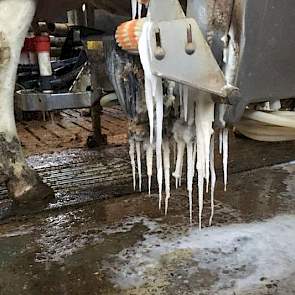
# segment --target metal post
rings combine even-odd
[[[106,143],[106,136],[103,135],[101,129],[101,120],[102,108],[100,102],[100,100],[103,94],[103,88],[101,83],[104,79],[105,73],[104,68],[105,60],[104,56],[103,43],[100,41],[87,41],[87,48],[88,58],[90,66],[91,79],[92,91],[93,99],[94,103],[91,109],[91,113],[93,129],[93,140],[90,139],[91,143],[90,146],[99,146]]]

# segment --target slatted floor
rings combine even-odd
[[[84,149],[67,150],[53,153],[52,154],[34,155],[27,158],[29,165],[33,167],[47,184],[55,190],[55,199],[48,205],[46,209],[53,209],[85,203],[97,200],[102,200],[106,198],[120,196],[132,192],[132,173],[129,159],[128,148],[125,144],[121,146],[106,146],[98,151],[97,149],[90,150]],[[11,210],[13,203],[8,197],[6,187],[0,184],[0,220],[17,213]],[[28,212],[39,212],[38,208]]]
[[[49,153],[68,149],[85,147],[88,136],[92,133],[92,126],[91,117],[85,116],[86,110],[66,110],[54,115],[54,118],[46,121],[40,120],[22,121],[17,124],[18,133],[25,153],[27,155],[31,155],[43,153]],[[110,108],[104,108],[102,118],[102,130],[103,134],[107,135],[108,144],[123,144],[127,142],[127,120],[125,115],[119,106],[114,106]]]

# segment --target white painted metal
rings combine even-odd
[[[223,96],[227,96],[227,90],[225,78],[213,55],[209,46],[205,40],[195,20],[193,19],[188,18],[170,21],[162,21],[154,24],[149,38],[153,54],[157,47],[156,40],[156,30],[160,31],[161,45],[165,52],[165,57],[161,60],[157,59],[154,54],[151,55],[151,66],[152,72],[156,75],[196,88]],[[192,31],[193,42],[196,48],[195,52],[190,55],[186,53],[185,48],[187,41],[187,31],[190,27]]]
[[[39,52],[38,54],[38,58],[40,74],[43,78],[44,77],[52,76],[52,70],[50,58],[50,53],[48,52]]]

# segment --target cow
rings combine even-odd
[[[6,183],[9,196],[18,204],[35,204],[46,201],[54,195],[53,190],[44,183],[35,171],[30,168],[26,162],[17,133],[14,115],[14,93],[17,69],[21,50],[28,31],[35,17],[35,23],[39,20],[55,22],[58,21],[66,21],[66,11],[80,8],[85,3],[90,4],[95,8],[99,8],[107,10],[113,13],[119,13],[122,15],[126,15],[130,14],[130,1],[126,0],[111,1],[107,0],[91,0],[87,1],[77,0],[61,0],[57,1],[35,0],[0,0],[0,115],[0,183]]]

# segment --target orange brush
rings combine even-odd
[[[117,42],[120,47],[124,50],[128,51],[128,52],[137,54],[138,52],[138,45],[139,39],[141,35],[142,29],[145,19],[146,18],[141,18],[143,19],[137,19],[126,22],[120,25],[117,29],[115,36]]]

